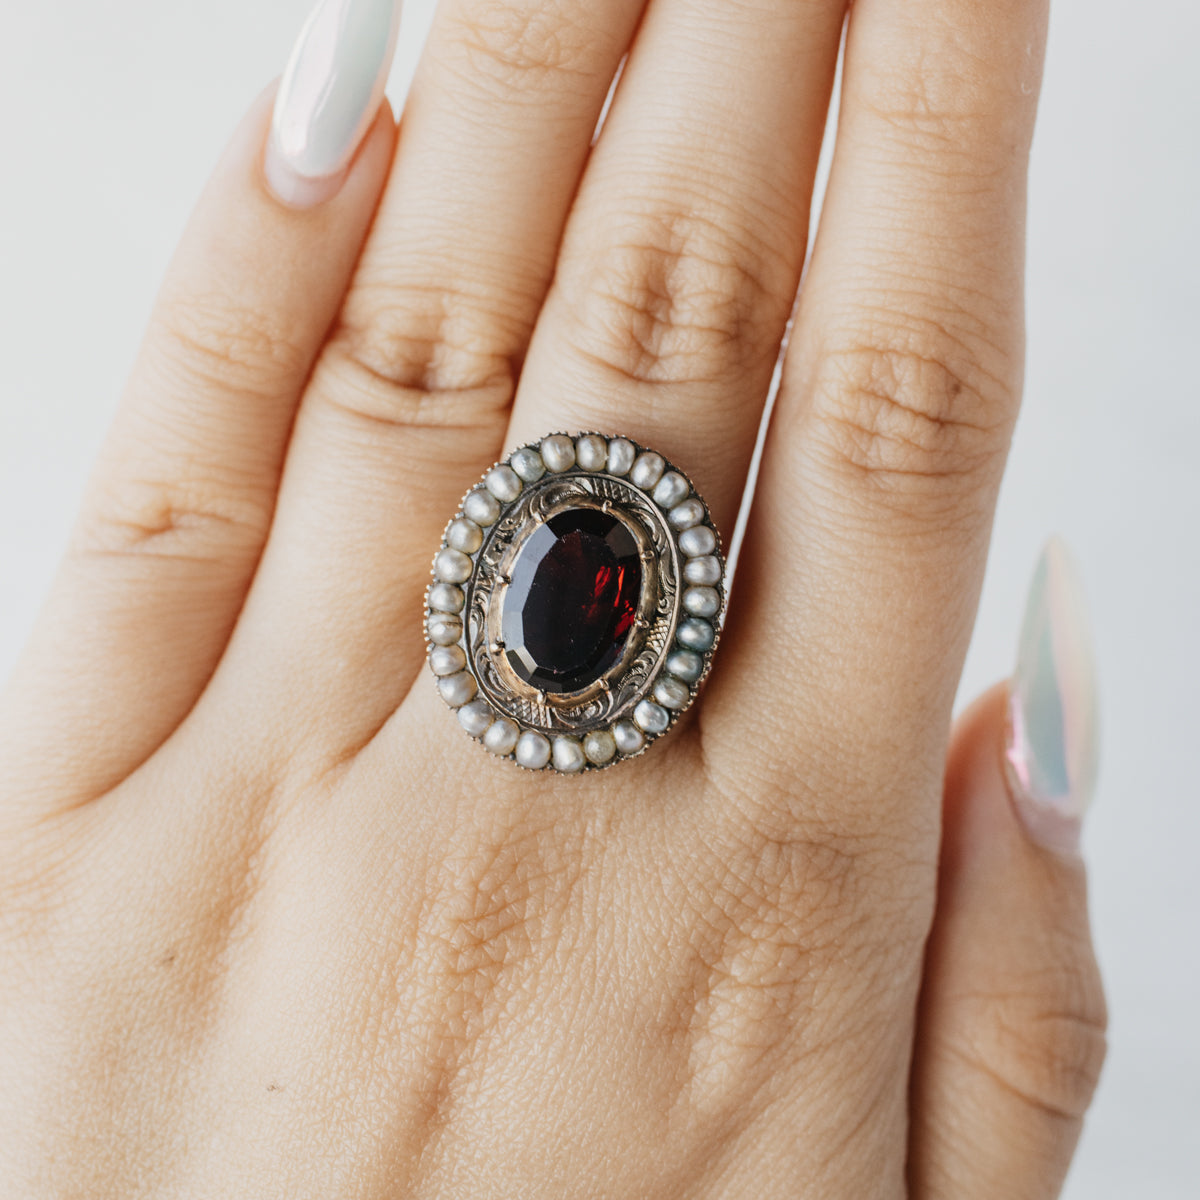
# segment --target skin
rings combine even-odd
[[[839,3],[803,0],[445,0],[398,133],[385,106],[336,197],[306,213],[276,202],[260,173],[270,91],[239,128],[180,245],[47,609],[0,709],[0,1182],[19,1197],[408,1197],[1037,1198],[1057,1196],[1103,1057],[1104,1002],[1088,935],[1083,866],[1034,845],[1013,813],[999,767],[1004,692],[989,693],[951,732],[951,710],[983,575],[989,529],[1021,388],[1023,200],[1047,17],[1043,0],[859,0],[852,13],[833,175],[790,342],[722,647],[702,701],[670,741],[630,765],[568,781],[495,762],[464,738],[423,670],[422,595],[442,526],[468,484],[508,446],[558,428],[623,431],[686,467],[728,535],[805,257],[810,195],[844,14]],[[588,150],[613,71],[631,53],[600,139]]]

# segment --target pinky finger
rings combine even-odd
[[[1049,593],[1069,582],[1065,563],[1054,546],[1038,572],[1010,709],[1017,717],[1011,767],[1003,768],[1007,687],[986,693],[960,720],[951,748],[938,908],[927,961],[913,1074],[909,1183],[913,1200],[1051,1200],[1059,1194],[1104,1060],[1105,1001],[1090,938],[1084,866],[1075,851],[1080,803],[1088,790],[1094,729],[1089,725],[1088,660],[1073,653],[1079,629],[1063,627],[1067,612]],[[1062,790],[1048,786],[1053,779],[1073,785]]]
[[[227,644],[265,543],[295,408],[343,298],[384,185],[396,133],[389,107],[365,95],[364,130],[356,158],[301,196],[293,185],[281,201],[275,140],[266,161],[274,191],[263,168],[273,97],[265,93],[243,120],[197,206],[164,281],[138,360],[97,466],[74,536],[37,628],[0,705],[0,763],[6,794],[0,816],[34,816],[79,805],[110,790],[150,756],[185,718],[209,680]]]

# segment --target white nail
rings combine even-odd
[[[401,8],[399,0],[320,0],[300,33],[278,90],[263,166],[267,181],[278,197],[289,205],[306,209],[329,199],[340,187],[352,158],[378,112],[394,55]]]

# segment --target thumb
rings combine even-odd
[[[1041,560],[1032,586],[1016,674],[1010,684],[991,689],[960,718],[952,741],[945,793],[945,823],[937,909],[926,962],[913,1071],[909,1179],[913,1200],[1048,1200],[1059,1195],[1104,1058],[1105,1002],[1088,924],[1085,869],[1077,851],[1080,822],[1094,782],[1096,730],[1091,661],[1080,594],[1065,547],[1052,541]]]

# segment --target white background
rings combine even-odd
[[[1200,639],[1200,387],[1197,382],[1200,316],[1200,8],[1191,0],[1138,4],[1116,0],[1061,0],[1055,13],[1045,96],[1032,176],[1029,386],[997,522],[990,567],[962,696],[1008,673],[1028,572],[1047,533],[1062,531],[1080,557],[1093,606],[1103,688],[1104,766],[1085,846],[1092,866],[1094,918],[1112,1006],[1112,1054],[1067,1193],[1071,1200],[1195,1200],[1200,1194],[1200,810],[1193,772],[1200,717],[1195,680]],[[152,296],[188,209],[244,105],[282,68],[307,0],[104,0],[7,4],[0,46],[0,112],[4,113],[0,215],[0,675],[11,666],[60,552],[85,475],[130,364]],[[412,0],[390,93],[399,99],[434,0]]]

